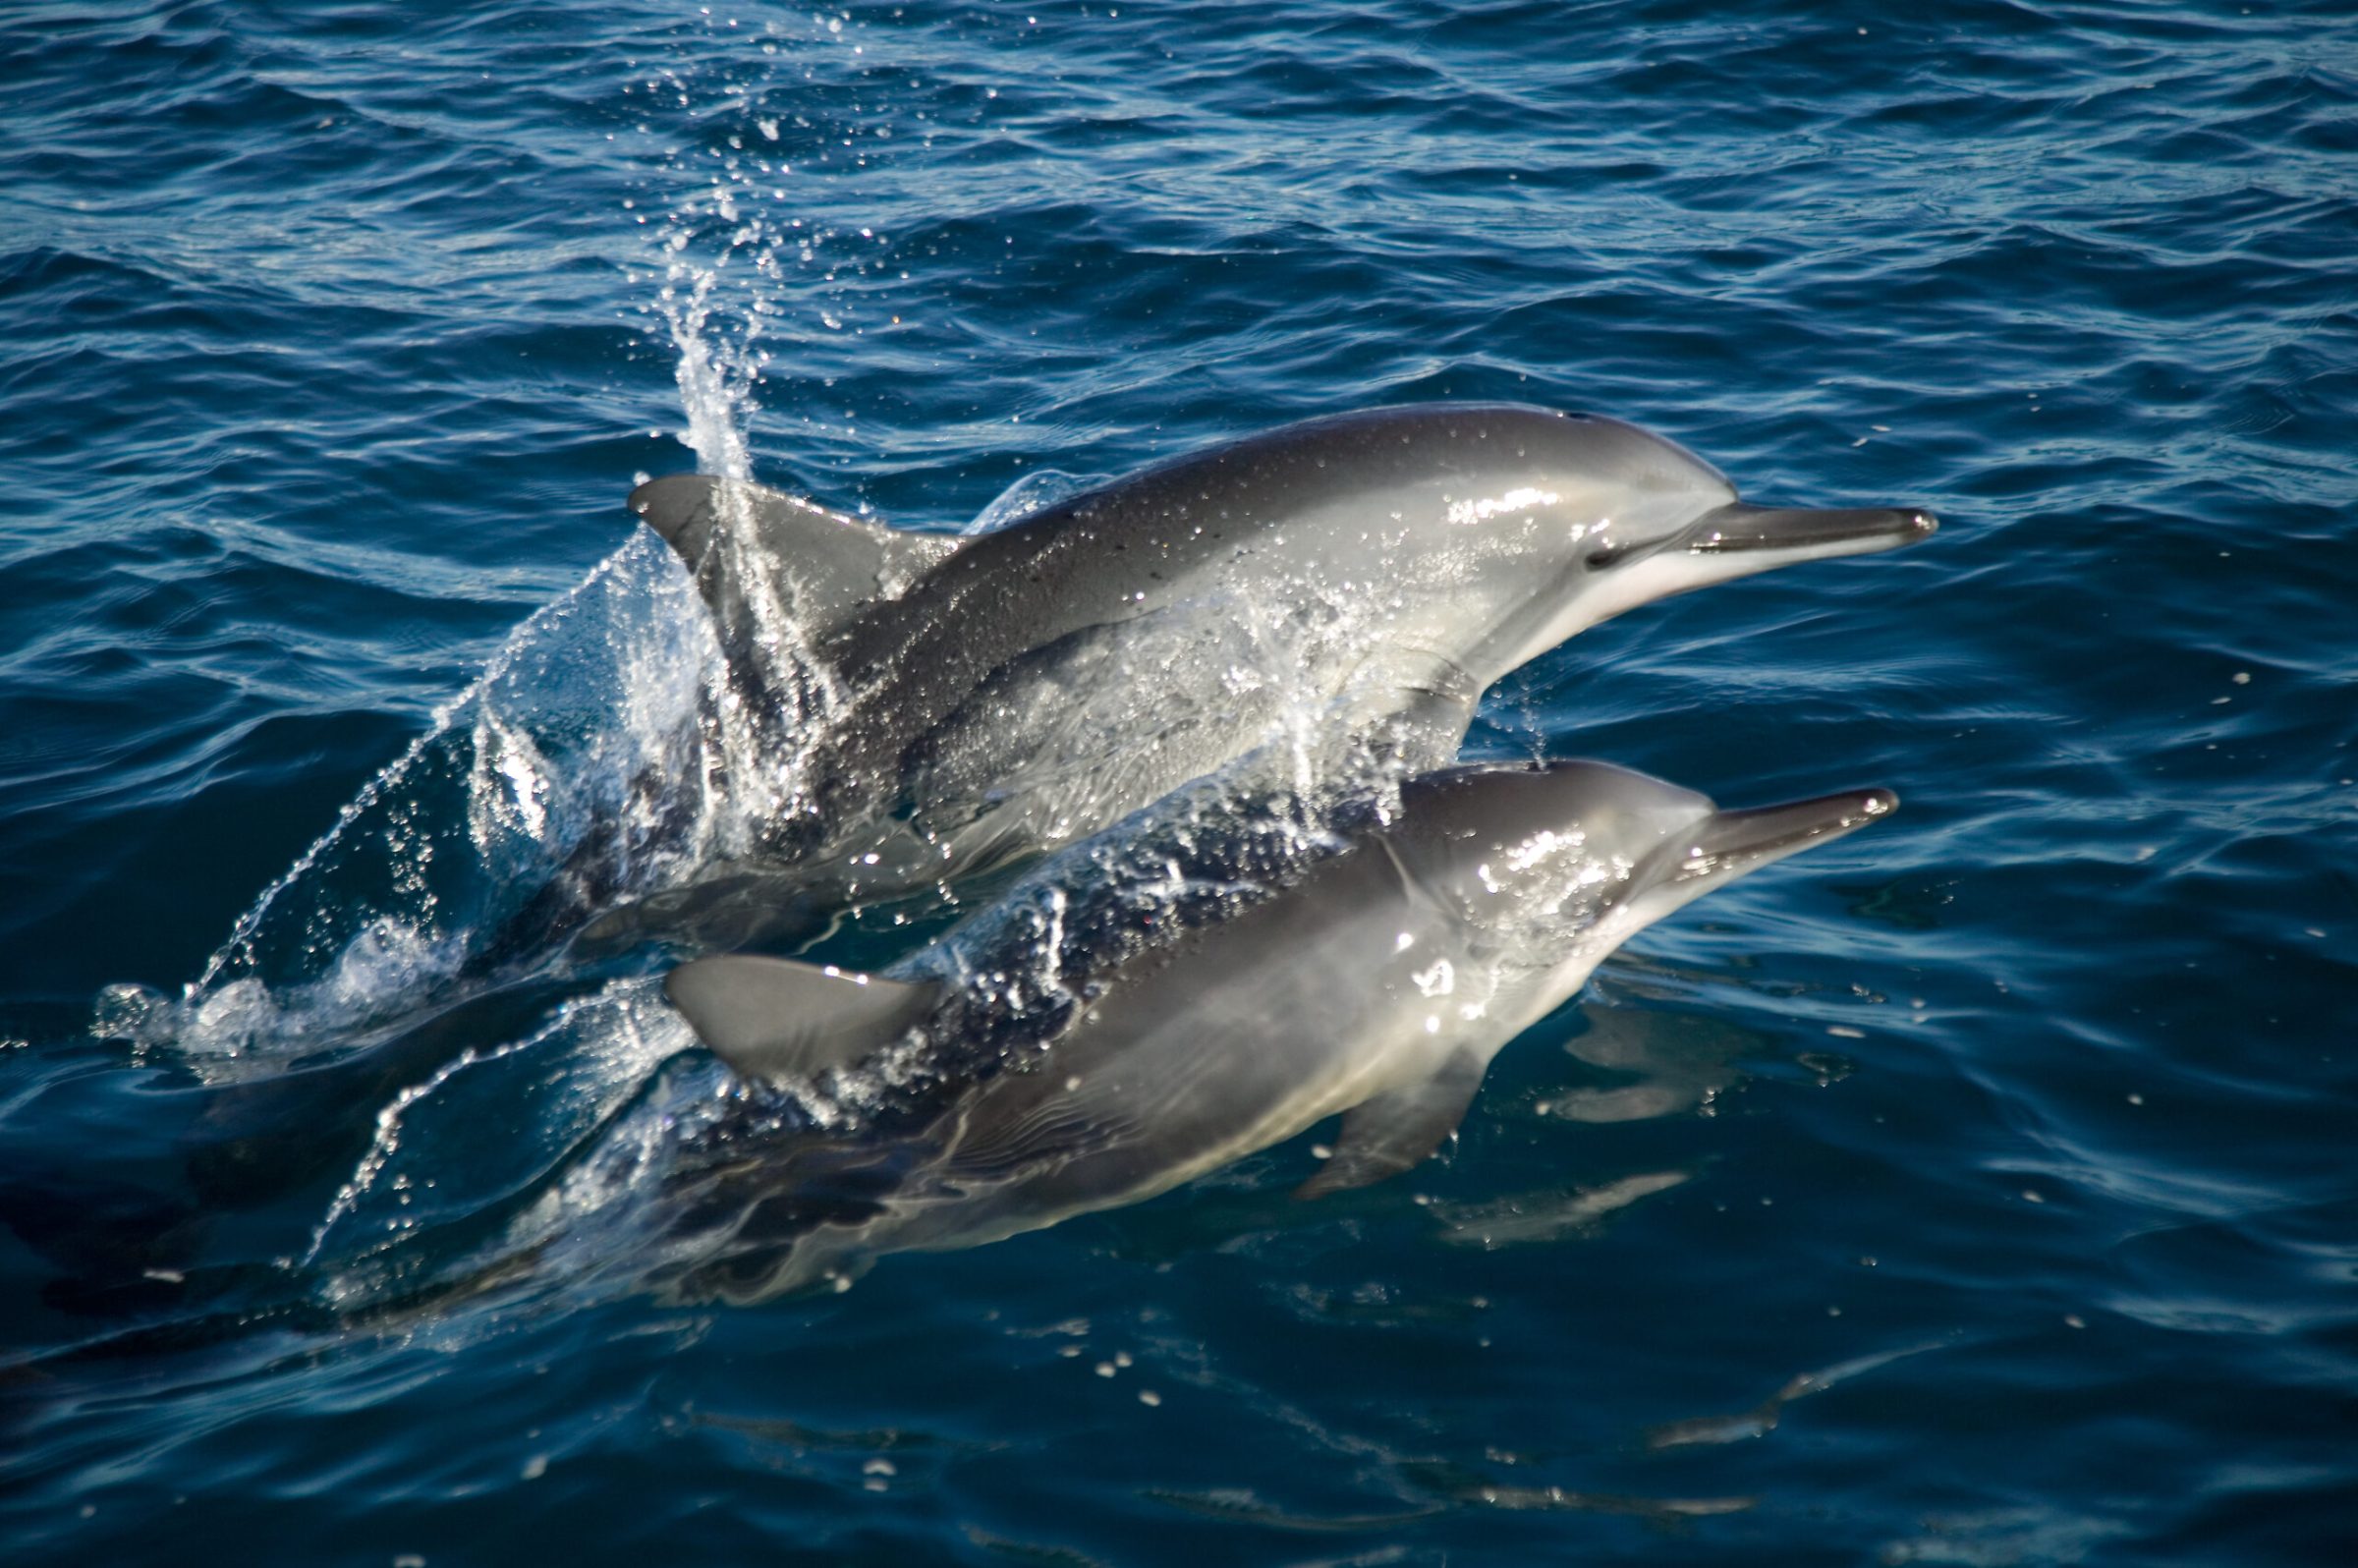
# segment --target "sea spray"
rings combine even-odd
[[[719,653],[694,587],[660,541],[641,533],[604,560],[573,590],[521,623],[473,685],[437,711],[426,732],[362,789],[327,831],[261,894],[179,998],[130,985],[100,995],[95,1030],[205,1060],[314,1049],[406,1008],[461,971],[594,827],[607,826],[616,881],[648,887],[742,840],[725,797],[703,786],[702,715],[721,679]],[[658,798],[637,784],[652,776],[666,781]]]

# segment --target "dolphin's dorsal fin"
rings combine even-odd
[[[809,1078],[861,1061],[895,1040],[940,1003],[944,988],[938,982],[905,981],[767,957],[739,955],[699,959],[676,969],[666,978],[665,992],[711,1050],[740,1075],[758,1079]]]
[[[1318,1173],[1295,1190],[1294,1197],[1305,1200],[1380,1181],[1423,1162],[1456,1130],[1486,1072],[1487,1059],[1471,1050],[1455,1051],[1431,1078],[1372,1097],[1345,1113],[1335,1151]]]
[[[901,531],[832,512],[815,503],[754,483],[687,474],[656,479],[636,488],[629,498],[630,509],[665,539],[697,575],[700,589],[726,624],[740,615],[744,588],[735,552],[716,548],[716,525],[730,528],[758,554],[761,571],[799,626],[814,640],[835,631],[867,604],[894,597],[959,546],[955,538]]]

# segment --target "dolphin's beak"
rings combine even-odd
[[[1674,875],[1675,880],[1729,877],[1846,833],[1897,810],[1897,797],[1889,790],[1875,788],[1843,792],[1814,799],[1747,810],[1717,812],[1678,845],[1684,858]]]
[[[1937,520],[1929,512],[1915,508],[1814,509],[1766,507],[1735,501],[1706,514],[1687,529],[1682,541],[1694,553],[1727,553],[1771,552],[1779,556],[1812,559],[1884,550],[1928,536],[1937,530]]]

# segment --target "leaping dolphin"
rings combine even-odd
[[[741,710],[794,729],[800,774],[754,859],[843,898],[921,886],[1082,837],[1281,735],[1318,769],[1335,770],[1333,744],[1361,747],[1407,774],[1451,760],[1484,688],[1581,630],[1647,601],[1792,563],[1887,549],[1933,532],[1937,520],[1918,508],[1814,509],[1750,505],[1721,474],[1678,445],[1618,420],[1511,404],[1395,407],[1301,422],[1174,460],[1053,505],[997,532],[963,540],[865,523],[751,483],[683,475],[641,485],[629,504],[689,564],[715,618]],[[776,907],[776,882],[758,875],[648,901],[657,916],[694,926],[697,906]],[[628,934],[635,914],[602,919],[606,932]]]
[[[1633,933],[1719,884],[1891,812],[1895,797],[1876,788],[1753,810],[1720,812],[1705,796],[1601,762],[1564,761],[1523,771],[1457,767],[1410,781],[1390,821],[1367,827],[1292,884],[1240,913],[1066,978],[1059,1022],[1040,1037],[1021,1037],[1005,1066],[968,1076],[895,1137],[790,1145],[773,1163],[737,1149],[679,1198],[716,1238],[675,1288],[744,1302],[853,1271],[880,1252],[971,1246],[1150,1197],[1343,1113],[1333,1154],[1298,1191],[1307,1198],[1374,1182],[1423,1161],[1454,1130],[1499,1047],[1575,993],[1601,960]],[[928,978],[916,963],[873,977],[753,955],[691,961],[669,974],[666,992],[711,1049],[745,1078],[808,1086],[973,1051],[969,1036],[1004,1015],[977,1005],[977,982]],[[1038,943],[975,959],[974,974],[1039,967]]]

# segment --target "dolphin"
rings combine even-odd
[[[922,1082],[915,1061],[993,1062],[918,1092],[904,1115],[870,1113],[871,1137],[788,1143],[774,1161],[731,1144],[708,1175],[690,1176],[677,1200],[717,1240],[676,1277],[678,1294],[749,1301],[856,1271],[880,1253],[972,1246],[1148,1198],[1342,1114],[1331,1156],[1296,1191],[1305,1199],[1372,1183],[1420,1163],[1454,1132],[1496,1051],[1572,995],[1617,945],[1713,887],[1892,812],[1892,794],[1870,788],[1753,810],[1721,811],[1703,795],[1600,761],[1559,761],[1523,770],[1459,766],[1409,780],[1388,819],[1367,823],[1291,883],[1244,909],[1088,969],[1049,943],[967,953],[959,974],[929,975],[916,962],[872,976],[751,954],[701,958],[670,971],[664,989],[703,1042],[743,1079],[817,1094],[863,1081]],[[979,1053],[971,1035],[1006,1018],[985,981],[1046,963],[1052,983],[1032,986],[1052,1025]]]
[[[967,540],[894,530],[744,481],[679,475],[641,485],[629,505],[693,570],[727,655],[733,700],[796,775],[750,856],[707,880],[600,917],[591,933],[624,938],[666,924],[733,946],[795,886],[826,888],[809,910],[945,881],[1079,838],[1260,748],[1303,777],[1336,777],[1373,758],[1402,777],[1451,760],[1487,686],[1579,631],[1641,603],[1796,562],[1883,550],[1930,534],[1937,520],[1912,506],[1819,510],[1747,504],[1721,473],[1676,444],[1610,418],[1500,403],[1392,407],[1300,422],[1157,465]]]

